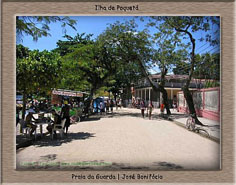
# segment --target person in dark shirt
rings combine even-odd
[[[110,108],[112,114],[113,112],[114,102],[111,98],[110,103]]]
[[[66,129],[66,133],[65,133],[67,136],[68,129],[70,126],[70,106],[69,106],[67,101],[65,101],[64,104],[63,108],[62,106],[61,115],[62,119],[66,119],[66,120],[65,124],[64,129]]]
[[[140,103],[141,114],[144,119],[144,112],[146,108],[144,100],[143,99]]]

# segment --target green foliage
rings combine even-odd
[[[55,16],[17,16],[16,19],[16,37],[18,42],[22,41],[23,34],[32,36],[33,40],[35,41],[39,40],[37,39],[44,36],[50,36],[50,32],[49,34],[50,29],[49,25],[50,23],[61,22],[61,26],[63,29],[64,33],[66,33],[66,29],[65,28],[67,25],[71,27],[76,30],[75,26],[76,22],[76,21],[66,16],[67,17]]]
[[[48,91],[52,88],[57,84],[59,80],[59,76],[61,68],[61,62],[60,57],[58,54],[51,52],[45,51],[47,50],[40,52],[38,50],[30,51],[26,48],[21,45],[17,45],[17,52],[16,67],[17,91],[25,92],[27,94],[33,94],[44,93]]]
[[[63,37],[67,39],[68,40],[64,41],[59,40],[57,43],[57,48],[53,51],[59,52],[61,56],[63,56],[76,50],[76,48],[79,48],[83,46],[88,44],[92,44],[93,42],[91,38],[92,36],[92,34],[85,35],[87,34],[84,33],[80,34],[78,32],[77,35],[74,37],[68,36],[70,35],[66,35]]]
[[[199,62],[199,57],[195,53],[195,49],[196,45],[195,40],[193,34],[201,31],[205,33],[205,37],[200,38],[200,40],[208,42],[212,45],[219,44],[219,39],[220,33],[219,35],[220,18],[216,16],[172,16],[174,17],[168,16],[161,16],[159,17],[152,17],[151,21],[149,25],[157,27],[160,32],[159,37],[163,34],[166,35],[167,33],[171,34],[175,44],[175,46],[186,48],[186,51],[182,50],[179,54],[179,58],[178,62],[172,64],[176,67],[172,70],[176,74],[188,74],[190,78],[188,79],[190,80],[193,74],[194,70],[198,70],[197,73],[201,70],[201,71],[204,69],[200,69],[202,64],[206,65],[206,62]],[[191,41],[191,45],[185,45],[186,39],[188,39]],[[217,36],[213,39],[212,34],[208,34],[211,32]],[[215,71],[214,76],[218,72],[219,76],[219,71]],[[189,54],[186,53],[188,50]],[[182,60],[180,59],[182,55]],[[217,67],[216,65],[213,67]]]
[[[194,73],[194,77],[196,78],[203,79],[211,79],[219,81],[220,79],[220,53],[210,54],[211,53],[207,53],[202,55],[197,55],[196,58],[197,58],[196,61],[197,61]]]
[[[219,87],[220,86],[220,82],[218,81],[207,81],[204,86],[204,88],[208,88]]]
[[[179,40],[179,43],[185,39],[189,39],[189,33],[192,34],[201,31],[207,33],[204,37],[200,38],[200,41],[204,41],[208,42],[212,45],[216,45],[219,44],[220,40],[220,29],[218,29],[220,26],[220,17],[216,16],[164,16],[160,16],[156,17],[152,17],[151,22],[148,24],[152,26],[159,25],[157,26],[161,33],[170,33]],[[216,37],[212,37],[213,33]]]
[[[105,81],[113,71],[114,66],[109,58],[106,54],[106,50],[99,42],[91,40],[92,35],[78,34],[73,38],[70,36],[66,35],[67,41],[60,41],[57,43],[58,47],[54,50],[58,52],[63,56],[63,73],[61,87],[67,87],[71,89],[78,90],[90,91],[95,92],[95,90],[101,87]]]
[[[146,30],[144,30],[141,32],[137,31],[137,26],[133,20],[129,22],[123,23],[117,22],[111,25],[99,36],[98,40],[104,47],[106,52],[105,56],[110,55],[110,60],[113,61],[113,68],[115,68],[115,73],[112,73],[111,80],[107,82],[106,86],[110,87],[110,91],[114,94],[119,93],[119,89],[129,87],[134,83],[138,81],[142,76],[142,70],[140,67],[140,62],[148,68],[150,65],[151,51],[152,53],[151,43],[149,40],[149,36]],[[104,60],[107,61],[104,57]]]
[[[59,53],[62,57],[62,72],[60,76],[61,81],[58,87],[64,89],[77,90],[84,91],[88,91],[91,89],[91,85],[88,81],[86,77],[86,72],[82,70],[79,62],[77,56],[76,52],[87,52],[84,50],[87,46],[87,49],[89,49],[89,45],[93,45],[93,40],[92,42],[91,37],[92,35],[85,35],[84,33],[80,34],[77,34],[74,38],[68,35],[63,36],[68,40],[64,41],[59,40],[57,43],[57,48],[52,51]],[[85,56],[80,56],[85,62],[87,58],[82,58]],[[86,65],[86,62],[83,63]]]

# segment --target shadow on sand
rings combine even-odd
[[[92,137],[96,137],[94,135],[94,133],[83,132],[80,132],[76,133],[68,133],[66,137],[65,134],[63,138],[62,137],[61,139],[59,134],[57,134],[57,139],[51,139],[51,136],[47,136],[40,140],[35,142],[34,145],[37,147],[57,146],[59,146],[63,144],[64,143],[68,143],[74,140],[83,140],[88,139]]]
[[[167,170],[174,170],[183,169],[183,167],[179,165],[173,164],[175,163],[165,162],[155,162],[154,161],[153,166],[155,166],[156,169]]]

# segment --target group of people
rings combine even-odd
[[[109,113],[109,112],[113,113],[113,109],[116,105],[116,109],[117,111],[119,106],[121,109],[121,100],[119,99],[116,101],[112,99],[107,99],[109,100],[105,100],[104,103],[101,101],[99,106],[100,108],[100,113],[101,115],[103,111],[104,112]]]
[[[141,114],[144,119],[145,115],[145,111],[147,108],[147,114],[149,118],[150,121],[152,118],[152,112],[154,108],[152,101],[149,101],[148,105],[147,107],[144,100],[141,100],[140,103]]]
[[[148,105],[146,107],[145,101],[143,100],[141,100],[140,103],[141,114],[144,119],[145,115],[145,111],[147,108],[147,115],[149,118],[150,121],[152,118],[152,113],[154,109],[154,107],[152,101],[149,101]],[[164,113],[165,105],[162,103],[160,106],[160,111],[162,116]]]
[[[65,125],[63,129],[65,130],[65,134],[67,135],[68,131],[68,129],[70,126],[71,125],[70,120],[70,106],[69,106],[67,101],[64,101],[64,104],[62,104],[62,108],[60,114],[55,111],[54,109],[50,111],[54,119],[49,121],[53,123],[51,125],[50,123],[47,127],[48,132],[46,134],[50,133],[51,135],[52,133],[52,131],[55,125],[60,125],[62,120],[65,119],[66,119]],[[27,115],[23,121],[24,125],[21,126],[25,127],[29,127],[30,129],[30,137],[34,133],[37,128],[37,122],[41,122],[40,121],[39,117],[37,120],[32,114],[36,112],[31,108],[29,110]],[[18,115],[19,115],[19,112],[17,112],[17,123],[20,122]],[[55,134],[56,134],[55,130],[54,133]]]

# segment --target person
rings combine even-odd
[[[103,109],[104,109],[102,100],[99,104],[100,108],[100,115],[102,115]]]
[[[145,103],[143,99],[140,103],[141,114],[144,119],[144,112],[146,108],[145,107]]]
[[[64,101],[64,106],[63,106],[61,111],[61,115],[60,115],[62,119],[66,119],[65,125],[63,129],[64,129],[66,130],[65,135],[67,135],[68,129],[70,126],[70,106],[68,105],[68,101]]]
[[[51,111],[53,118],[54,116],[54,120],[52,125],[48,125],[47,128],[48,131],[51,135],[52,131],[52,130],[55,124],[59,125],[60,123],[61,125],[61,116],[59,114],[58,115],[54,109]],[[57,131],[54,131],[55,137],[57,137],[56,132]]]
[[[152,101],[150,101],[148,106],[149,116],[149,120],[151,120],[152,116],[152,112],[154,107],[152,103]]]
[[[119,100],[117,100],[115,101],[116,109],[117,110],[118,110],[118,106]]]
[[[160,107],[161,115],[165,114],[164,113],[164,107],[165,107],[163,103],[162,103]]]
[[[110,112],[109,111],[110,103],[109,105],[109,100],[107,100],[106,103],[106,113]]]
[[[119,99],[118,105],[120,108],[121,110],[122,105],[121,101],[123,100]]]
[[[31,137],[34,131],[35,133],[35,131],[37,127],[37,126],[33,124],[32,125],[33,119],[35,123],[37,120],[33,115],[34,111],[33,109],[29,109],[29,111],[26,117],[25,122],[26,127],[32,128],[31,129],[30,134]]]
[[[111,98],[110,103],[111,114],[112,113],[113,113],[114,102]]]

